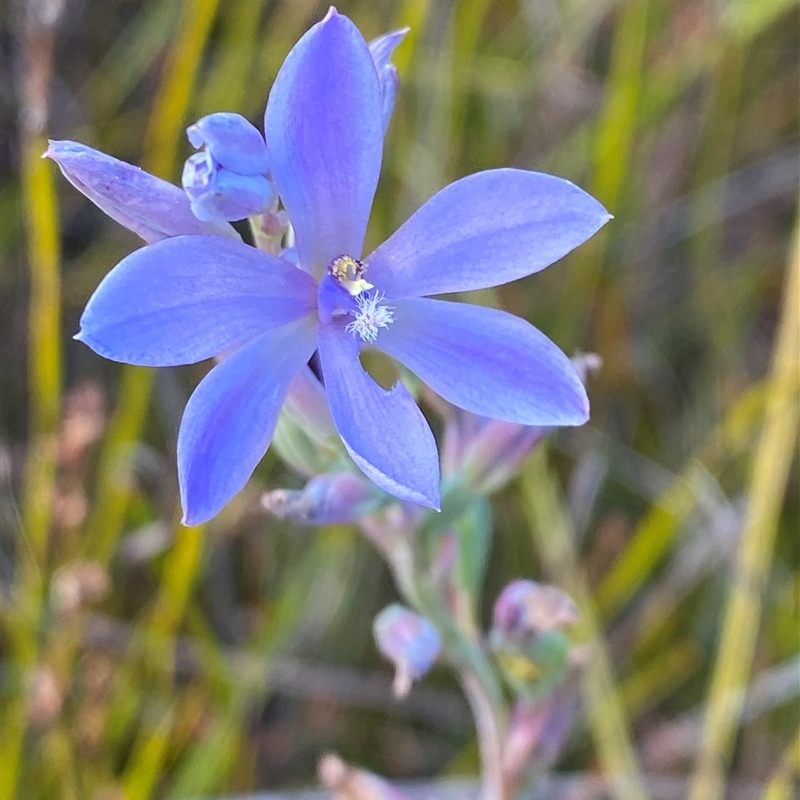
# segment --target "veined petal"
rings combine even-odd
[[[106,276],[90,299],[81,320],[81,331],[76,337],[104,357],[123,362],[149,366],[168,366],[196,362],[222,353],[268,330],[310,314],[315,307],[316,284],[310,276],[280,259],[243,244],[219,237],[188,236],[173,238],[139,249],[124,259]]]
[[[382,148],[381,95],[377,74],[366,43],[358,30],[348,18],[332,9],[323,21],[313,26],[299,41],[288,55],[275,80],[266,109],[265,125],[272,175],[295,230],[300,261],[304,269],[319,277],[330,260],[343,253],[359,259],[380,169]]]
[[[482,416],[528,425],[581,425],[589,418],[589,404],[583,384],[566,356],[543,334],[524,320],[502,311],[468,304],[418,298],[394,302],[395,322],[380,333],[375,346],[405,365],[442,397],[455,405]]]
[[[269,209],[275,201],[275,191],[270,181],[262,175],[241,175],[223,168],[212,167],[208,169],[208,157],[206,152],[195,154],[185,162],[182,178],[182,184],[189,198],[193,212],[199,219],[207,221],[224,220],[241,220]]]
[[[68,141],[52,141],[44,155],[56,161],[66,178],[81,192],[113,219],[138,235],[148,243],[158,242],[166,238],[184,235],[215,235],[240,240],[238,233],[225,222],[202,222],[192,212],[189,200],[181,189],[139,168],[79,143]]]
[[[359,361],[359,345],[352,336],[334,325],[321,325],[318,334],[319,351],[327,396],[334,422],[346,448],[358,467],[379,487],[400,499],[438,509],[440,501],[438,455],[433,434],[407,389],[399,382],[389,391],[382,389],[363,369]]]
[[[216,162],[226,169],[243,176],[266,175],[269,170],[268,154],[265,142],[259,131],[247,120],[239,114],[227,112],[217,112],[203,117],[187,129],[187,135],[192,145],[196,148],[206,146]]]
[[[242,489],[268,447],[273,435],[279,412],[291,382],[315,349],[314,325],[309,318],[271,330],[256,337],[211,370],[189,399],[181,424],[178,440],[178,468],[184,524],[197,525],[216,515],[230,499]]]
[[[604,208],[589,195],[568,181],[550,175],[514,169],[499,169],[474,174],[447,186],[427,202],[392,236],[365,260],[368,280],[392,299],[478,289],[504,284],[545,268],[585,241],[611,218]]]

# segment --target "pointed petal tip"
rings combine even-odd
[[[326,15],[322,21],[323,23],[327,22],[333,18],[341,16],[335,6],[331,5]]]
[[[588,397],[584,391],[573,412],[565,415],[565,421],[558,424],[565,426],[576,427],[584,425],[590,420],[590,405]]]
[[[60,140],[48,139],[48,146],[42,155],[42,158],[49,158],[58,162],[58,158],[85,147],[70,140]]]
[[[42,153],[41,158],[48,158],[57,162],[56,154],[58,149],[59,142],[51,139],[49,139],[47,149]]]
[[[438,485],[433,494],[424,493],[418,490],[410,491],[407,499],[414,503],[430,509],[441,514],[441,496]]]
[[[203,513],[186,509],[183,512],[180,522],[181,525],[187,528],[193,528],[201,525],[209,521],[214,516],[216,512],[212,513]]]

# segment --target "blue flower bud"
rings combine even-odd
[[[258,130],[243,117],[237,114],[220,112],[206,116],[187,129],[187,135],[193,146],[204,149],[190,157],[185,164],[182,177],[182,184],[190,200],[193,211],[198,218],[206,221],[242,219],[265,211],[272,206],[277,196],[269,176],[269,162],[266,144]]]
[[[283,490],[274,490],[265,494],[262,499],[262,505],[273,514],[300,524],[315,525],[344,523],[357,521],[374,503],[376,493],[373,486],[367,481],[352,473],[344,472],[320,475],[314,478],[301,491]]]
[[[394,691],[396,696],[403,697],[408,693],[412,682],[426,674],[437,658],[441,647],[441,638],[436,628],[429,620],[416,614],[399,604],[392,604],[379,613],[373,624],[373,632],[379,651],[395,665]]]

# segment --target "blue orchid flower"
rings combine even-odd
[[[436,194],[385,242],[362,259],[362,248],[381,163],[387,85],[357,27],[333,9],[292,48],[277,76],[266,109],[265,130],[271,176],[295,232],[298,266],[224,236],[190,235],[164,239],[130,254],[107,275],[87,304],[77,338],[108,359],[148,366],[190,364],[236,349],[203,378],[187,404],[178,438],[178,468],[185,524],[198,524],[214,516],[245,484],[270,443],[289,386],[317,350],[331,417],[352,460],[377,486],[401,499],[438,509],[440,499],[438,454],[433,434],[409,391],[400,382],[386,392],[363,370],[358,356],[370,346],[400,361],[446,400],[473,413],[526,425],[579,425],[588,419],[588,402],[582,383],[566,356],[532,325],[503,311],[429,298],[433,295],[496,286],[541,270],[586,240],[611,218],[598,202],[568,181],[544,174],[514,169],[490,170],[459,180]]]

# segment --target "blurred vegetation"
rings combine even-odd
[[[789,0],[343,0],[338,9],[352,17],[368,39],[403,24],[413,29],[395,57],[402,79],[369,236],[376,243],[441,186],[471,171],[510,164],[570,178],[599,198],[617,217],[600,236],[547,272],[478,297],[530,319],[568,351],[597,351],[605,366],[590,384],[593,419],[583,430],[565,432],[533,457],[518,482],[494,500],[495,536],[485,600],[487,612],[501,587],[515,576],[539,577],[562,585],[582,603],[585,637],[604,636],[604,657],[586,669],[583,712],[560,768],[682,777],[692,800],[749,790],[753,797],[788,798],[797,775],[800,678],[800,511],[797,464],[798,252],[792,249],[798,179],[798,6]],[[105,272],[140,242],[97,211],[40,159],[46,137],[77,139],[175,180],[189,151],[183,128],[206,112],[237,110],[259,125],[271,82],[290,47],[327,6],[307,0],[68,0],[54,26],[45,25],[58,0],[28,0],[5,12],[2,24],[2,185],[0,189],[1,450],[0,796],[2,800],[186,798],[313,782],[315,759],[327,748],[392,778],[474,772],[477,752],[466,707],[447,673],[437,671],[402,704],[390,700],[390,672],[373,651],[370,620],[395,591],[378,557],[352,529],[295,530],[264,515],[257,502],[264,489],[299,482],[269,453],[246,490],[204,530],[180,527],[173,447],[183,404],[206,366],[151,372],[109,364],[72,339],[84,303]]]

